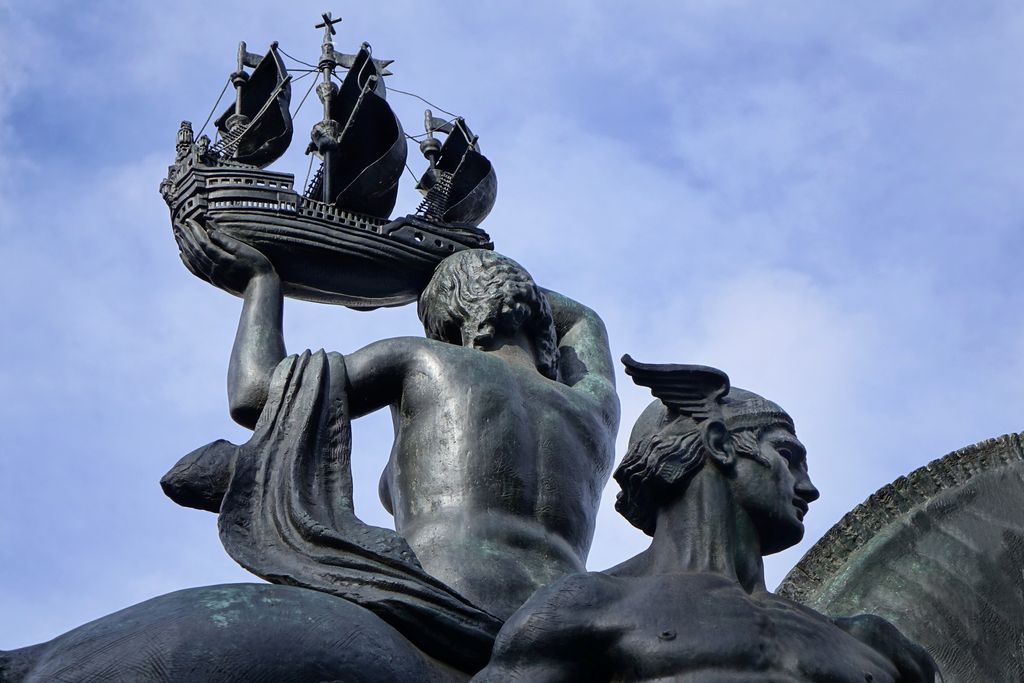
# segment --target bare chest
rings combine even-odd
[[[610,654],[620,681],[699,681],[711,683],[718,681],[827,681],[831,683],[891,683],[897,674],[892,664],[879,653],[833,625],[827,619],[776,600],[758,601],[736,589],[721,590],[713,589],[698,599],[673,600],[671,595],[645,600],[645,609],[636,621],[621,629],[616,646]]]

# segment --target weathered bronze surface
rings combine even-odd
[[[432,660],[411,646],[398,632],[369,611],[353,603],[316,591],[286,586],[262,584],[235,584],[188,589],[160,596],[83,625],[46,643],[0,654],[0,681],[128,681],[274,683],[282,681],[333,681],[372,682],[413,681],[437,682],[465,680],[465,676]]]
[[[657,398],[638,419],[615,477],[622,489],[615,508],[653,540],[646,551],[605,572],[585,572],[600,496],[613,464],[619,409],[607,336],[599,316],[577,301],[538,286],[522,266],[497,252],[478,223],[488,215],[498,190],[494,170],[462,117],[440,120],[427,111],[420,149],[430,166],[418,177],[424,201],[413,215],[390,219],[408,142],[386,99],[389,60],[376,59],[365,42],[351,55],[334,49],[335,19],[324,13],[317,90],[324,112],[307,149],[323,162],[303,192],[295,189],[293,176],[265,170],[291,143],[290,78],[275,42],[263,57],[240,45],[231,81],[236,99],[214,123],[221,138],[214,142],[183,121],[176,140],[175,159],[161,187],[183,263],[194,276],[243,299],[228,371],[230,416],[254,433],[243,445],[216,440],[183,457],[160,481],[165,493],[179,504],[216,513],[222,545],[239,564],[270,583],[199,587],[161,596],[86,624],[46,643],[0,654],[0,680],[265,681],[566,681],[924,681],[945,680],[992,681],[1024,679],[1024,452],[1016,435],[959,451],[885,487],[840,522],[797,566],[776,596],[765,587],[762,558],[800,542],[809,505],[818,497],[792,419],[772,401],[730,385],[726,373],[705,366],[626,363],[626,372]],[[365,309],[416,302],[426,336],[383,339],[354,352],[286,352],[282,326],[284,296]],[[353,512],[351,420],[383,408],[391,410],[395,442],[379,483],[380,502],[394,516],[395,530],[366,525]]]
[[[1024,451],[1020,435],[1008,435],[953,452],[880,489],[841,520],[799,562],[780,587],[779,593],[828,614],[841,615],[867,611],[884,617],[931,651],[948,681],[978,682],[1024,680],[1024,511]]]
[[[281,326],[281,285],[270,263],[254,249],[224,237],[209,239],[197,228],[183,244],[184,255],[205,255],[215,266],[207,274],[226,288],[244,291],[243,310],[229,368],[229,396],[233,417],[257,432],[238,453],[222,441],[188,457],[165,478],[165,490],[181,503],[221,512],[221,537],[232,557],[266,579],[335,592],[376,610],[392,622],[411,621],[407,633],[435,655],[480,663],[498,627],[535,589],[568,572],[582,570],[591,540],[600,491],[611,467],[618,410],[604,328],[592,311],[554,292],[542,292],[518,264],[491,251],[458,252],[441,265],[420,299],[420,312],[429,338],[387,339],[331,361],[323,353],[285,358]],[[364,526],[352,515],[348,419],[390,405],[395,423],[395,445],[381,481],[381,501],[394,514],[397,533]],[[265,509],[280,510],[297,500],[285,520],[297,520],[294,539],[278,535],[289,526],[276,519],[257,524]],[[319,526],[317,541],[296,551],[308,517]],[[322,566],[329,551],[338,553],[328,560],[338,574],[328,576]],[[390,576],[387,589],[378,592],[374,575]],[[256,472],[242,472],[234,461],[255,464]],[[413,617],[395,606],[414,600]],[[208,475],[214,471],[232,471],[233,477]],[[363,566],[347,568],[356,554]],[[422,613],[434,609],[433,622]]]
[[[506,623],[498,637],[491,663],[473,681],[668,681],[933,681],[936,669],[928,653],[883,619],[867,614],[836,620],[766,590],[761,556],[788,548],[803,537],[803,516],[819,494],[808,477],[805,453],[788,415],[778,406],[753,393],[731,388],[724,372],[701,366],[639,364],[626,357],[627,371],[659,397],[643,414],[631,433],[629,450],[614,475],[622,487],[616,508],[653,538],[647,551],[605,572],[572,574],[539,591]]]
[[[462,251],[443,262],[421,297],[419,311],[429,338],[386,339],[343,357],[322,352],[285,356],[282,332],[282,286],[270,262],[252,247],[196,226],[181,239],[182,257],[204,278],[243,296],[242,314],[229,368],[229,405],[237,422],[256,429],[252,439],[241,447],[219,440],[185,457],[162,481],[166,493],[182,504],[218,512],[221,537],[228,552],[244,566],[271,582],[332,594],[369,609],[333,608],[318,597],[302,609],[323,623],[356,614],[357,625],[339,624],[340,631],[387,632],[388,639],[374,639],[373,652],[394,649],[398,669],[368,670],[360,680],[420,680],[419,666],[454,677],[483,667],[501,622],[537,589],[565,574],[584,570],[601,490],[611,468],[618,409],[604,327],[590,310],[554,292],[541,290],[518,264],[491,251]],[[122,656],[116,644],[141,619],[151,644],[149,663],[182,656],[177,623],[158,614],[168,604],[184,622],[208,620],[204,591],[186,591],[133,607],[19,655],[38,659],[33,672],[61,668],[83,677]],[[349,419],[390,405],[395,423],[395,446],[381,481],[381,500],[395,516],[397,532],[364,525],[352,512]],[[237,639],[278,638],[289,623],[248,617],[262,609],[246,597],[241,634],[218,631],[204,642],[208,650],[235,649]],[[222,589],[244,597],[258,589],[236,585]],[[268,600],[288,600],[269,588],[262,588]],[[161,670],[146,680],[169,680]]]

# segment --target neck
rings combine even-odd
[[[511,363],[525,366],[533,369],[537,369],[537,358],[532,341],[523,330],[519,329],[514,334],[497,336],[493,340],[484,350],[496,354]]]
[[[752,520],[734,501],[725,477],[716,466],[708,462],[692,479],[684,493],[659,511],[655,533],[644,560],[644,573],[656,574],[700,572],[719,574],[736,581],[749,593],[766,591],[760,541]]]

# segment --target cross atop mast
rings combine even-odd
[[[324,28],[324,43],[331,43],[331,37],[337,33],[334,28],[334,24],[342,22],[342,18],[332,19],[332,15],[331,12],[326,12],[322,14],[323,21],[315,26],[315,28]]]

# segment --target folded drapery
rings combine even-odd
[[[501,621],[473,604],[439,580],[426,573],[403,538],[390,529],[366,525],[355,516],[352,499],[351,442],[344,358],[339,353],[308,352],[282,360],[274,373],[266,405],[250,441],[238,447],[220,439],[184,457],[161,481],[167,495],[180,504],[219,512],[219,535],[228,554],[246,569],[273,583],[304,587],[336,595],[371,610],[427,654],[461,668],[478,668],[486,663]]]

